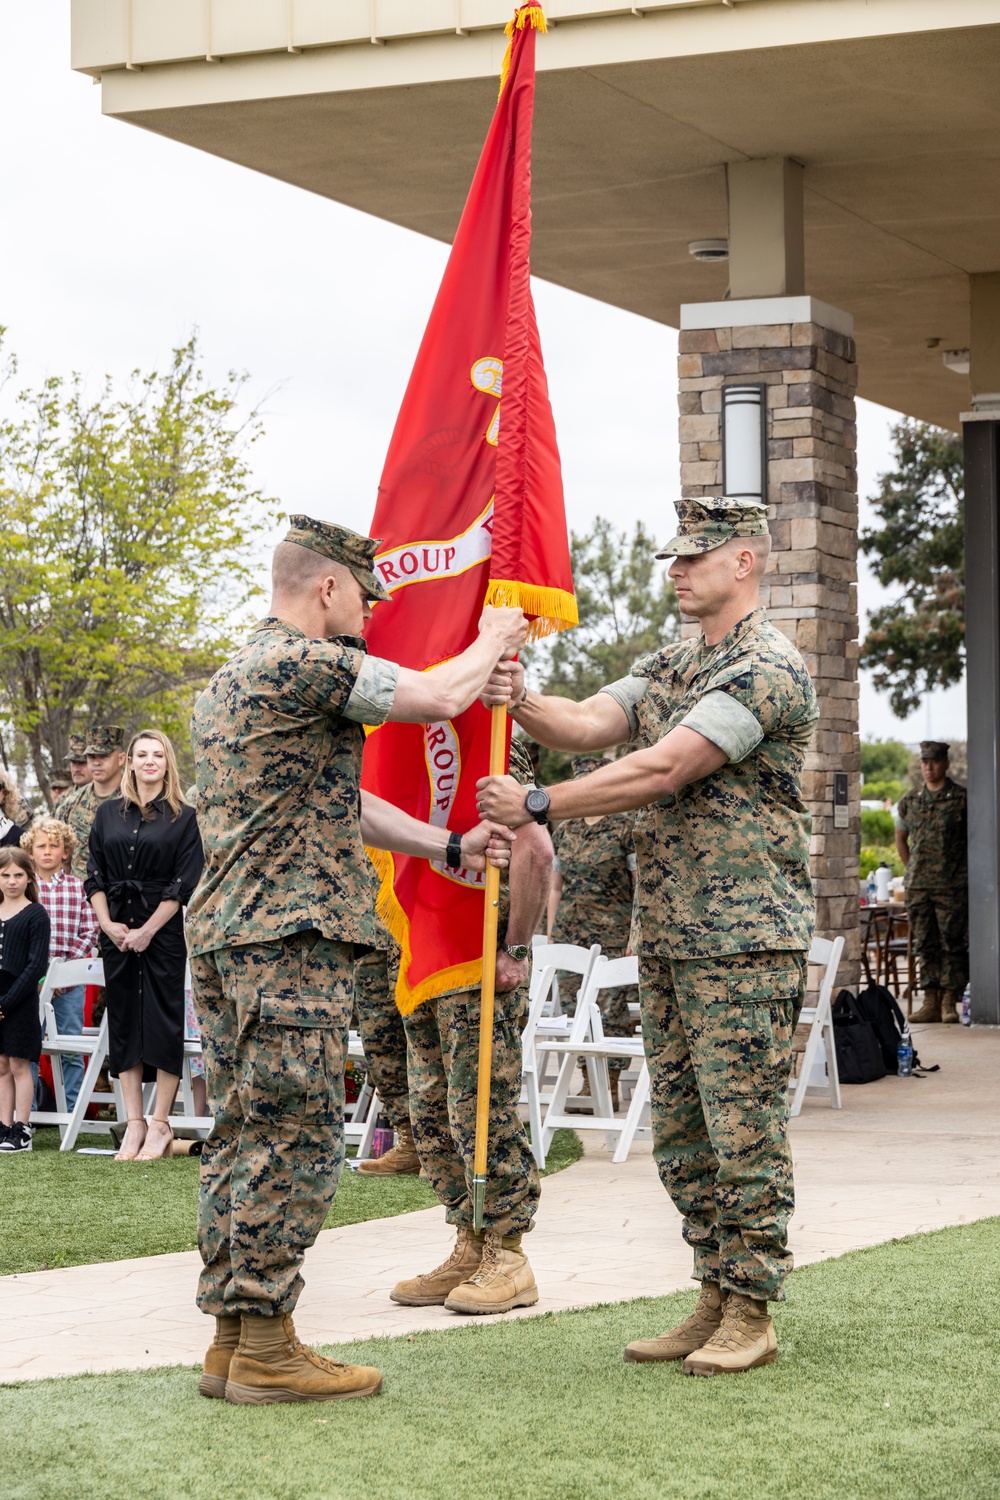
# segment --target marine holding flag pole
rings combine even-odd
[[[374,566],[392,601],[377,605],[366,633],[370,651],[420,671],[457,655],[474,639],[483,603],[519,605],[531,619],[530,639],[577,623],[559,458],[530,286],[530,165],[535,33],[546,26],[538,0],[517,7],[501,77],[500,94],[444,274],[407,387],[385,461],[371,533],[383,538]],[[369,851],[381,877],[378,914],[402,948],[396,1002],[403,1014],[450,991],[483,985],[481,1052],[475,1173],[480,1217],[486,1185],[498,873],[477,874],[404,856]],[[502,708],[494,717],[478,702],[462,714],[430,725],[386,724],[367,735],[361,784],[422,820],[463,833],[477,822],[476,780],[505,770],[511,720]]]

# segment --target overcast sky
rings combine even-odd
[[[257,482],[285,507],[366,530],[391,429],[448,252],[436,242],[100,115],[100,89],[69,69],[69,0],[0,0],[0,55],[8,61],[0,91],[0,182],[6,227],[0,241],[0,316],[25,383],[76,369],[92,379],[162,366],[170,349],[198,328],[206,369],[216,381],[231,369],[247,370],[253,396],[268,393],[265,436],[252,452]],[[640,518],[660,537],[670,534],[678,485],[675,332],[542,282],[535,282],[538,316],[562,457],[570,526],[581,531],[600,513],[629,528]],[[965,737],[964,688],[937,695],[907,722],[894,719],[884,698],[862,683],[861,726],[864,735]],[[888,430],[894,414],[864,401],[858,406],[861,504],[889,459]],[[860,588],[862,616],[880,600],[879,587],[863,573]]]

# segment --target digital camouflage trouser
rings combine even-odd
[[[451,1225],[473,1226],[472,1184],[474,1156],[480,1001],[480,991],[474,988],[425,1002],[403,1020],[407,1038],[411,1120],[420,1161]],[[529,1231],[540,1195],[538,1174],[518,1108],[522,1084],[521,1030],[527,1015],[527,987],[496,997],[495,1008],[484,1226],[503,1235]]]
[[[694,1251],[694,1279],[718,1279],[724,1288],[768,1300],[783,1300],[783,1283],[793,1264],[787,1245],[787,1227],[794,1205],[792,1162],[788,1138],[788,1095],[792,1034],[805,994],[805,954],[770,952],[681,961],[651,955],[640,960],[640,982],[644,1043],[650,1074],[654,1157],[662,1181],[684,1219],[683,1235]]]
[[[949,889],[941,891],[908,890],[906,897],[906,908],[913,935],[913,946],[919,961],[921,983],[924,989],[943,988],[961,996],[968,981],[968,892]]]
[[[354,949],[312,931],[278,939],[271,945],[249,945],[220,949],[191,959],[191,972],[205,1056],[208,1100],[216,1121],[201,1158],[198,1235],[203,1266],[197,1302],[204,1313],[280,1315],[291,1312],[301,1292],[304,1251],[314,1242],[333,1200],[344,1159],[344,1075],[351,1004]]]
[[[398,959],[383,950],[372,950],[357,961],[354,970],[354,998],[360,1036],[370,1077],[393,1128],[397,1130],[409,1124],[406,1033],[395,999],[395,982]]]

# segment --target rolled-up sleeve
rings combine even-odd
[[[613,698],[624,710],[628,719],[630,735],[630,739],[634,739],[638,731],[638,720],[635,707],[647,691],[649,678],[631,675],[604,686],[599,691]]]
[[[173,877],[160,894],[160,901],[177,900],[183,907],[188,904],[201,876],[204,864],[204,853],[196,814],[189,807],[182,814],[177,835],[177,842],[174,863]]]
[[[755,715],[734,697],[722,690],[707,692],[679,724],[694,730],[724,751],[730,762],[738,763],[753,751],[764,737],[764,730]]]
[[[394,700],[400,669],[397,664],[377,657],[364,656],[353,687],[341,716],[353,721],[371,726],[378,726],[386,722]]]

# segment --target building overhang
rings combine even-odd
[[[1000,270],[1000,21],[990,0],[751,0],[622,6],[609,0],[552,0],[550,35],[540,40],[534,152],[534,272],[548,280],[676,328],[681,304],[722,299],[727,289],[726,263],[702,264],[688,254],[689,241],[727,235],[725,164],[753,157],[788,156],[805,164],[806,289],[854,315],[862,396],[953,429],[970,403],[969,376],[944,365],[942,354],[969,346],[969,274]],[[73,0],[73,66],[100,78],[104,112],[443,241],[451,241],[495,101],[508,0]]]

